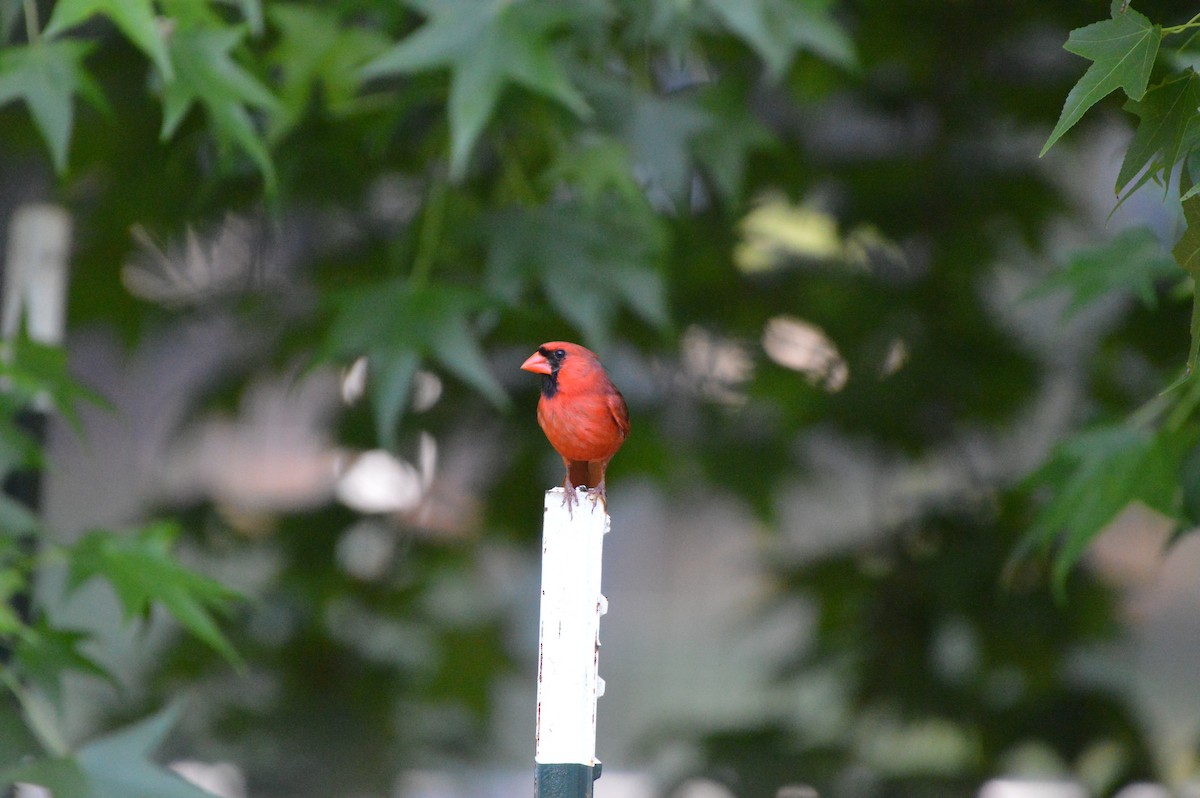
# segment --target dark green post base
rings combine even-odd
[[[593,782],[600,777],[600,766],[592,767],[577,763],[555,764],[546,764],[539,763],[536,765],[534,798],[593,798]]]

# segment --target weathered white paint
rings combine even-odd
[[[48,204],[30,204],[21,207],[14,213],[9,225],[3,289],[3,306],[0,312],[0,332],[6,340],[16,333],[23,317],[30,338],[46,344],[60,344],[64,338],[67,271],[72,227],[70,215],[61,207]]]
[[[538,668],[536,762],[543,764],[569,763],[593,766],[597,763],[595,747],[597,697],[603,693],[604,683],[598,676],[599,622],[609,603],[601,593],[601,574],[603,539],[610,527],[610,519],[602,503],[593,503],[583,490],[576,491],[577,501],[571,514],[563,504],[564,490],[556,487],[545,494]]]

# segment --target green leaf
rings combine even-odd
[[[1165,251],[1157,236],[1147,226],[1126,229],[1105,245],[1072,253],[1065,267],[1046,278],[1029,293],[1029,297],[1040,296],[1062,290],[1070,291],[1071,296],[1063,315],[1069,317],[1096,300],[1116,292],[1133,292],[1149,309],[1156,306],[1155,286],[1157,281],[1178,276],[1178,265]]]
[[[355,107],[363,77],[362,66],[388,47],[387,38],[371,30],[341,27],[337,14],[330,8],[289,3],[271,6],[269,12],[271,23],[279,32],[278,42],[268,55],[268,62],[279,74],[280,109],[271,119],[270,138],[276,141],[297,124],[307,110],[314,94],[318,94],[333,114],[344,114]]]
[[[1200,195],[1191,194],[1191,178],[1189,169],[1185,167],[1180,174],[1180,191],[1189,198],[1181,202],[1186,226],[1180,239],[1172,250],[1176,262],[1193,277],[1193,307],[1191,325],[1191,339],[1187,364],[1188,374],[1196,373],[1200,363]]]
[[[756,51],[767,67],[768,77],[777,82],[786,72],[798,50],[805,49],[842,66],[854,66],[856,61],[852,44],[844,31],[830,13],[830,3],[817,0],[794,2],[787,0],[708,0],[708,5],[729,29]]]
[[[7,496],[0,496],[0,537],[25,537],[35,532],[39,525],[36,515],[23,504]]]
[[[187,630],[235,664],[241,664],[240,657],[222,633],[212,615],[213,611],[226,612],[238,595],[218,582],[179,565],[171,556],[171,546],[179,530],[173,523],[161,522],[149,525],[134,535],[117,536],[110,532],[96,531],[89,533],[71,549],[68,582],[73,588],[98,575],[111,583],[127,618],[147,615],[154,604],[161,605]]]
[[[43,35],[50,39],[96,15],[106,16],[115,24],[125,37],[148,56],[166,80],[173,80],[174,73],[160,25],[151,0],[59,0],[55,5]]]
[[[1044,155],[1056,141],[1074,125],[1090,107],[1116,89],[1122,88],[1131,100],[1142,100],[1162,38],[1161,26],[1154,25],[1143,15],[1131,9],[1121,10],[1121,0],[1112,0],[1112,18],[1072,31],[1064,48],[1071,52],[1094,61],[1069,93],[1058,121],[1040,154]]]
[[[275,114],[279,109],[279,101],[268,89],[234,60],[230,53],[242,40],[245,32],[238,28],[205,27],[180,29],[170,39],[171,55],[177,69],[176,80],[164,86],[162,140],[170,139],[193,106],[198,103],[207,113],[218,142],[226,152],[235,144],[250,157],[264,178],[268,194],[276,193],[277,181],[272,159],[252,117],[251,108]]]
[[[470,155],[506,87],[514,83],[558,102],[583,119],[592,113],[585,99],[572,84],[558,55],[552,49],[552,35],[571,20],[571,10],[554,3],[535,0],[517,3],[506,0],[444,0],[440,2],[411,2],[429,17],[425,25],[366,66],[367,77],[415,73],[447,68],[452,72],[447,106],[451,132],[450,178],[458,181],[465,173]]]
[[[377,432],[381,445],[388,450],[395,450],[398,444],[396,431],[410,397],[413,378],[420,364],[420,357],[415,351],[407,350],[392,351],[382,348],[370,354],[368,378],[374,411]]]
[[[368,352],[372,368],[368,380],[373,380],[371,390],[380,441],[386,445],[395,443],[395,428],[408,401],[412,377],[417,364],[427,357],[472,387],[498,407],[506,407],[508,397],[489,369],[471,321],[476,312],[489,303],[486,297],[477,291],[442,285],[412,285],[408,280],[392,280],[381,284],[369,285],[339,293],[333,297],[333,319],[324,344],[324,357],[332,359],[354,358]]]
[[[264,31],[264,18],[262,4],[261,0],[237,0],[239,6],[243,17],[252,35],[256,37],[261,36]]]
[[[40,786],[50,791],[54,798],[96,798],[90,787],[87,777],[74,759],[61,757],[36,760],[10,769],[0,774],[0,785],[9,785],[16,782],[26,783]]]
[[[15,651],[15,665],[24,677],[41,688],[57,703],[61,697],[61,682],[64,675],[69,672],[82,673],[100,678],[116,684],[110,673],[78,649],[91,637],[87,632],[51,627],[43,618],[23,633]]]
[[[489,249],[486,280],[490,290],[514,304],[520,303],[531,286],[537,286],[557,312],[577,327],[597,349],[605,349],[620,309],[625,306],[653,326],[664,328],[668,321],[662,276],[654,266],[665,245],[655,216],[620,213],[610,208],[605,214],[602,208],[584,209],[568,204],[502,211],[489,220]]]
[[[69,144],[74,122],[73,95],[79,93],[99,108],[106,108],[101,91],[81,64],[93,47],[90,43],[78,41],[43,41],[32,45],[6,47],[0,51],[0,106],[16,100],[24,100],[38,130],[49,149],[56,170],[61,174],[66,169]]]
[[[610,137],[589,131],[565,145],[543,177],[553,191],[561,182],[569,185],[586,205],[597,205],[611,193],[618,195],[626,203],[635,204],[641,201],[644,195],[633,176],[629,150],[624,144]]]
[[[77,405],[84,401],[107,409],[112,407],[103,397],[77,381],[69,372],[66,350],[61,347],[37,342],[23,333],[8,341],[8,358],[0,358],[0,376],[7,381],[8,397],[23,407],[48,399],[55,410],[80,432],[81,428]],[[0,452],[4,452],[7,446],[15,446],[27,456],[31,453],[26,442],[8,437],[0,430]]]
[[[179,711],[170,707],[153,716],[87,744],[74,755],[42,759],[0,774],[0,784],[16,781],[34,784],[49,788],[56,798],[212,798],[211,794],[195,786],[150,761],[150,756],[161,744],[176,720]]]
[[[675,203],[683,202],[688,196],[691,185],[691,158],[690,149],[693,139],[713,125],[713,118],[690,99],[681,97],[663,98],[643,93],[638,96],[623,135],[636,164],[648,174],[653,182]]]
[[[1193,123],[1200,108],[1200,77],[1189,68],[1186,72],[1150,89],[1140,101],[1129,101],[1124,108],[1140,117],[1139,126],[1128,148],[1117,178],[1116,189],[1117,194],[1149,163],[1151,174],[1161,174],[1164,187],[1169,181],[1169,176],[1181,154],[1191,148],[1184,146],[1185,139],[1196,138],[1197,127]]]
[[[41,750],[36,737],[29,730],[26,720],[20,713],[20,706],[16,701],[6,700],[0,702],[0,774],[39,754]],[[8,784],[0,775],[0,790]]]
[[[1092,429],[1077,436],[1058,448],[1050,461],[1033,479],[1052,488],[1053,497],[1036,516],[1029,532],[1029,539],[1044,546],[1057,539],[1061,540],[1054,567],[1055,584],[1061,589],[1067,576],[1093,539],[1131,502],[1138,501],[1172,518],[1177,517],[1180,509],[1178,478],[1183,457],[1197,439],[1196,430],[1148,432],[1128,424],[1116,424]]]

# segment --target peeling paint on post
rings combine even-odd
[[[538,666],[535,797],[540,798],[592,798],[594,781],[601,773],[595,747],[597,698],[604,693],[604,681],[598,676],[599,619],[607,610],[607,601],[600,591],[603,539],[610,527],[610,519],[602,503],[593,503],[581,489],[572,514],[563,505],[564,490],[558,487],[545,493]]]

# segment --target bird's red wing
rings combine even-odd
[[[630,429],[630,424],[627,406],[622,396],[619,392],[614,392],[608,396],[607,404],[612,417],[620,431],[623,438],[628,437]]]

